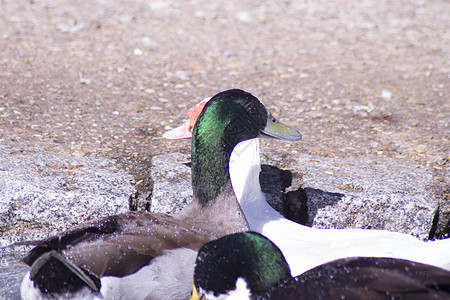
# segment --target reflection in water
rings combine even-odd
[[[22,279],[25,274],[29,269],[27,265],[20,261],[21,257],[25,254],[21,253],[1,253],[1,248],[0,250],[0,299],[9,299],[13,300],[20,299],[20,286]]]

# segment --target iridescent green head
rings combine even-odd
[[[293,140],[301,139],[301,134],[297,131],[276,121],[255,96],[241,90],[234,89],[217,94],[204,107],[194,127],[192,139],[192,177],[195,197],[202,203],[206,203],[215,197],[229,178],[228,171],[229,158],[235,146],[242,141],[262,136],[280,139]]]
[[[229,235],[205,244],[200,250],[196,259],[194,275],[194,286],[197,293],[216,297],[220,295],[227,295],[240,292],[235,290],[241,287],[237,284],[238,279],[245,282],[245,287],[251,292],[252,296],[262,295],[272,287],[291,277],[289,267],[283,255],[276,245],[268,239],[260,234],[255,232],[243,232]]]

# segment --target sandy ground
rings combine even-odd
[[[449,148],[449,76],[450,2],[442,1],[270,1],[262,4],[258,1],[18,1],[1,0],[0,5],[0,140],[21,152],[37,145],[57,154],[81,156],[87,155],[115,158],[138,169],[137,177],[147,178],[148,157],[177,150],[189,151],[189,142],[165,141],[160,137],[163,132],[186,118],[186,109],[203,98],[229,88],[240,88],[255,94],[282,121],[300,130],[304,136],[303,142],[294,144],[275,144],[267,151],[280,152],[287,149],[331,157],[385,156],[414,161],[437,170],[444,170]],[[284,158],[289,163],[289,151]]]

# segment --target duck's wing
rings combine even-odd
[[[72,230],[67,231],[59,235],[43,240],[24,257],[22,261],[31,266],[40,257],[49,251],[58,251],[65,259],[99,277],[106,276],[124,276],[135,272],[152,259],[162,254],[166,250],[177,248],[188,248],[197,250],[205,243],[213,238],[211,234],[188,224],[184,224],[165,214],[137,212],[111,216],[85,224]]]
[[[273,289],[270,294],[269,299],[314,299],[320,297],[328,299],[410,299],[450,299],[450,272],[436,267],[404,260],[387,258],[362,257],[341,259],[319,266]]]

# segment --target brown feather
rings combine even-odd
[[[178,214],[170,215],[160,213],[138,212],[132,212],[111,216],[91,222],[42,241],[24,257],[23,261],[31,266],[36,259],[44,253],[53,250],[60,252],[67,259],[75,264],[84,268],[98,276],[116,276],[120,277],[134,273],[156,256],[162,255],[166,250],[178,248],[188,248],[198,251],[203,244],[220,236],[239,231],[248,230],[248,224],[236,200],[229,181],[214,202],[206,206],[202,206],[195,201]]]

